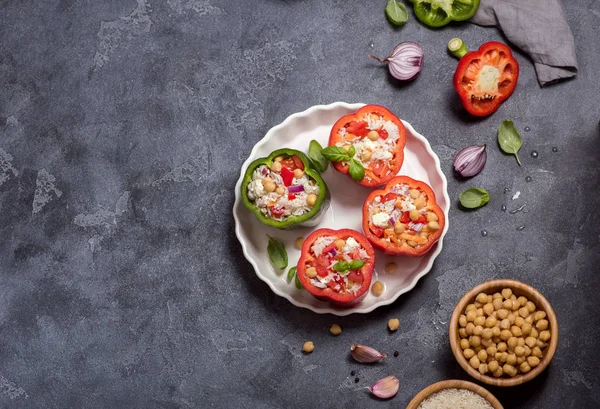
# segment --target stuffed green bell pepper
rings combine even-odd
[[[305,226],[316,226],[329,207],[330,195],[327,186],[312,162],[302,152],[291,149],[280,149],[273,152],[267,157],[257,159],[251,163],[245,173],[241,186],[242,202],[263,224],[281,229],[288,229],[298,225]]]
[[[476,12],[479,6],[480,0],[410,0],[413,4],[414,11],[416,16],[421,22],[430,27],[441,27],[453,21],[462,21],[471,18]]]

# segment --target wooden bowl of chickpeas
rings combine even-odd
[[[452,351],[456,359],[463,369],[476,379],[490,385],[504,387],[520,385],[538,376],[550,363],[556,350],[558,341],[558,323],[552,307],[543,295],[529,285],[513,280],[493,280],[478,285],[464,295],[455,308],[449,324],[449,335]]]

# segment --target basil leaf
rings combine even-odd
[[[365,261],[361,260],[353,260],[353,261],[349,263],[349,270],[357,270],[363,267],[366,263]]]
[[[364,168],[360,162],[355,159],[352,159],[349,164],[349,173],[352,179],[359,182],[363,180],[365,175],[365,171]]]
[[[354,157],[354,156],[356,152],[355,147],[352,145],[351,144],[348,150],[348,155],[350,158]]]
[[[283,269],[287,267],[288,263],[288,259],[287,252],[284,245],[280,239],[272,237],[268,235],[267,236],[269,239],[267,250],[271,262],[276,268]]]
[[[397,25],[401,25],[405,23],[408,19],[408,13],[404,4],[399,2],[395,0],[389,0],[387,4],[385,9],[387,17],[393,24]]]
[[[326,171],[328,167],[329,163],[328,159],[321,153],[323,149],[319,142],[315,140],[311,140],[309,144],[309,151],[308,149],[309,156],[313,161],[318,171],[322,173]]]
[[[498,130],[498,142],[501,148],[504,152],[508,154],[512,154],[516,157],[517,163],[521,166],[520,159],[519,161],[518,153],[523,143],[522,139],[514,125],[513,120],[507,119],[502,122]]]
[[[332,267],[332,269],[338,272],[345,272],[349,270],[349,263],[344,261],[342,261],[335,263]]]
[[[300,281],[297,274],[295,276],[295,285],[297,289],[304,289],[304,287]]]
[[[483,206],[490,201],[490,197],[489,193],[485,190],[481,188],[470,188],[461,193],[459,197],[460,204],[464,207],[468,209],[475,209]]]
[[[349,161],[350,159],[347,153],[343,148],[335,146],[328,146],[321,151],[322,155],[326,158],[333,162],[340,162]]]
[[[295,266],[291,268],[290,268],[287,274],[287,281],[290,282],[294,279],[294,275],[295,276],[297,271],[297,267]]]

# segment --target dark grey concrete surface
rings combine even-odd
[[[598,293],[600,289],[599,138],[600,102],[600,4],[592,0],[568,1],[566,12],[575,37],[580,68],[577,78],[540,89],[529,57],[515,52],[522,71],[517,90],[494,115],[476,121],[463,112],[450,82],[457,62],[446,53],[446,41],[459,35],[473,48],[488,40],[504,40],[497,30],[464,23],[433,31],[419,24],[413,16],[400,30],[388,25],[383,13],[385,2],[239,0],[3,1],[0,5],[0,408],[328,408],[403,407],[424,386],[448,378],[469,379],[451,356],[446,334],[449,315],[462,294],[477,283],[497,277],[515,278],[536,286],[552,302],[561,323],[559,349],[551,366],[537,381],[509,390],[491,389],[507,408],[600,408]],[[394,304],[369,314],[337,318],[300,309],[272,293],[244,259],[232,227],[233,188],[243,161],[269,128],[296,111],[337,100],[385,104],[429,139],[449,180],[449,193],[454,203],[443,251],[429,274]],[[384,55],[405,39],[419,42],[425,50],[425,70],[409,84],[395,84],[367,54]],[[464,146],[486,143],[490,148],[484,173],[464,183],[451,175],[453,155]],[[495,146],[496,129],[504,118],[512,118],[524,138],[520,167]],[[349,361],[348,346],[357,341],[400,356],[373,367]],[[473,185],[489,189],[493,199],[477,212],[463,212],[455,205],[460,191]],[[401,380],[400,392],[385,403],[371,398],[364,387],[391,373]],[[400,317],[402,329],[391,335],[384,330],[390,317]],[[298,351],[308,338],[317,345],[315,353],[305,356]],[[332,338],[327,329],[335,321],[345,329],[341,336]],[[524,204],[529,213],[503,213]]]

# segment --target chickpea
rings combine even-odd
[[[515,323],[514,325],[518,326],[520,329],[522,326],[525,322],[523,318],[519,316],[515,315],[516,316]]]
[[[489,316],[494,312],[494,308],[492,304],[491,303],[487,303],[483,306],[483,310],[486,315]]]
[[[538,366],[540,363],[540,359],[536,356],[531,356],[527,358],[527,361],[528,363],[532,368]]]
[[[513,300],[512,310],[515,314],[515,316],[518,316],[518,311],[520,307],[520,305],[518,301],[517,300]]]
[[[525,361],[521,363],[519,368],[522,373],[528,373],[531,369],[530,365],[526,362]]]
[[[530,314],[529,310],[525,307],[520,307],[518,311],[520,317],[525,318]]]
[[[493,376],[496,377],[501,377],[503,374],[503,369],[504,368],[500,367],[499,368],[497,371],[493,372]]]
[[[372,156],[372,152],[369,150],[363,150],[361,154],[361,160],[364,162],[369,162]]]
[[[473,335],[480,336],[481,336],[483,331],[483,327],[478,325],[476,325],[473,332]]]
[[[535,338],[537,339],[539,335],[539,334],[536,328],[532,328],[530,334],[529,334],[530,336]]]
[[[513,313],[511,312],[508,317],[507,317],[509,321],[511,326],[515,324],[517,316]]]
[[[460,315],[458,322],[461,328],[462,327],[466,327],[468,321],[465,315]]]
[[[466,316],[468,322],[474,322],[477,317],[477,315],[476,310],[469,310],[471,311],[467,311]]]
[[[501,333],[501,329],[498,327],[493,327],[492,329],[493,333],[493,337],[496,338],[500,338]],[[496,342],[500,342],[498,341],[493,341]]]
[[[488,347],[487,347],[486,351],[490,357],[494,357],[498,351],[497,348],[498,347],[494,344],[493,344]]]
[[[493,373],[497,371],[499,367],[499,365],[497,361],[496,360],[492,360],[492,361],[488,363],[488,367],[489,371]]]
[[[501,331],[500,338],[501,339],[504,341],[508,341],[512,336],[512,333],[507,329],[505,329]]]
[[[547,343],[542,341],[538,339],[536,342],[536,346],[538,346],[540,348],[544,348],[548,345]]]
[[[498,292],[497,292],[492,295],[493,299],[499,298],[502,299],[502,294]]]
[[[275,191],[278,195],[283,196],[285,193],[285,188],[281,186],[278,186],[275,190]]]
[[[541,331],[546,330],[548,327],[548,321],[544,319],[540,320],[536,323],[536,329],[540,330]]]
[[[405,229],[406,229],[406,225],[400,222],[396,222],[394,226],[394,230],[396,234],[399,234],[404,233]]]
[[[514,350],[515,348],[518,344],[518,339],[515,337],[511,336],[508,340],[507,343],[509,349]]]
[[[299,236],[301,237],[296,238],[295,242],[295,246],[297,249],[301,249],[305,239],[303,236]]]
[[[487,295],[487,303],[490,304],[493,302],[493,296],[491,295]]]
[[[539,335],[539,340],[544,341],[542,342],[547,342],[550,338],[551,336],[550,331],[544,330],[545,331],[541,331]]]
[[[493,336],[493,332],[491,328],[485,328],[484,330],[483,328],[482,335],[481,333],[483,339],[487,340],[491,340],[491,339]]]
[[[526,336],[530,334],[532,329],[532,325],[525,322],[521,327],[522,333]]]
[[[477,356],[473,356],[469,361],[470,366],[475,369],[478,369],[480,364],[480,361]]]
[[[535,346],[536,342],[536,338],[532,337],[527,337],[525,340],[526,345],[530,348],[533,348]]]
[[[480,307],[478,307],[476,311],[477,316],[479,316],[483,317],[484,315],[483,309]]]
[[[501,309],[503,303],[501,298],[494,298],[494,301],[493,299],[492,304],[495,310],[497,311]]]
[[[281,172],[282,166],[282,165],[280,162],[276,161],[272,163],[270,167],[271,171],[277,173]]]
[[[301,169],[298,168],[293,171],[294,175],[294,178],[299,179],[303,177],[304,175],[304,171]]]
[[[343,247],[346,245],[346,241],[342,239],[336,239],[334,242],[334,244],[336,248],[338,251],[342,251]]]
[[[523,307],[525,306],[527,301],[528,301],[526,297],[522,296],[519,296],[517,299],[521,307]]]
[[[433,221],[437,222],[439,220],[437,215],[433,212],[428,212],[426,217],[428,222],[432,222]]]
[[[302,351],[306,353],[312,353],[315,348],[314,344],[312,341],[308,341],[303,344],[303,346]]]
[[[479,293],[476,297],[476,301],[482,304],[488,303],[487,302],[487,294],[483,293]]]
[[[463,350],[463,356],[467,359],[471,359],[475,354],[475,352],[471,349],[467,349]]]
[[[510,329],[513,335],[513,336],[517,337],[521,337],[523,334],[521,328],[520,328],[517,326],[512,326],[511,329]]]
[[[495,336],[492,338],[492,342],[495,344],[499,344],[497,343],[501,342],[501,340],[499,336]]]
[[[416,199],[415,198],[414,204],[417,209],[421,209],[426,206],[426,200],[424,197],[420,197]]]
[[[492,316],[488,316],[485,321],[485,326],[488,328],[493,328],[496,324],[497,321],[495,317]]]
[[[380,281],[375,281],[377,282],[373,283],[371,290],[374,296],[379,297],[384,291],[384,286],[382,282]]]
[[[530,301],[527,301],[526,306],[530,313],[533,313],[536,309],[536,307],[534,303]]]
[[[414,221],[418,220],[420,217],[420,212],[417,210],[411,210],[409,214],[411,220]]]
[[[385,268],[385,272],[388,273],[392,274],[397,272],[397,264],[393,262],[389,262],[391,263],[386,264]],[[465,327],[466,325],[466,320],[465,322]]]
[[[469,321],[466,327],[466,331],[468,335],[473,335],[473,332],[475,327],[473,323]]]
[[[524,356],[525,352],[525,351],[524,347],[517,345],[514,350],[514,352],[517,357],[521,357]]]
[[[270,193],[275,191],[277,186],[276,185],[274,182],[264,182],[263,185],[265,190]]]
[[[483,336],[481,342],[482,348],[488,349],[487,348],[492,345],[493,345],[493,343],[491,339],[484,339]]]
[[[526,346],[523,347],[525,352],[524,355],[526,357],[530,356],[532,352],[532,351],[530,347],[526,345]]]
[[[532,325],[534,321],[533,319],[533,315],[529,315],[529,316],[525,318],[525,323],[527,323],[531,325],[531,323]]]
[[[333,324],[330,328],[330,333],[335,336],[340,335],[342,331],[341,327],[337,324]]]
[[[275,158],[274,157],[274,162],[280,162],[284,160],[284,156],[279,156]]]
[[[534,321],[538,321],[542,320],[546,318],[546,314],[545,311],[536,311],[534,315]]]
[[[525,339],[521,337],[517,338],[517,345],[520,346],[524,347],[525,345]]]
[[[388,320],[388,327],[390,331],[395,331],[399,329],[400,322],[399,319],[395,318]],[[466,339],[462,339],[464,340],[461,340],[461,347],[463,346],[463,342],[462,341],[466,341],[467,348],[469,347],[469,344],[467,340]],[[467,349],[466,348],[462,348],[465,349]]]
[[[506,318],[501,321],[500,326],[501,329],[509,329],[510,327],[510,321]]]
[[[428,230],[432,231],[436,231],[440,229],[440,226],[438,222],[436,221],[429,221],[427,225]]]
[[[506,288],[501,291],[502,296],[506,299],[510,299],[510,298],[513,294],[512,290],[510,288]]]
[[[517,361],[517,358],[515,354],[514,353],[512,354],[508,354],[507,358],[506,359],[506,363],[510,365],[515,365]]]
[[[342,146],[342,150],[343,149],[346,151],[344,152],[348,152],[351,146],[350,144],[345,144]]]
[[[512,310],[513,301],[510,299],[506,299],[503,303],[503,305],[504,309],[508,310]]]
[[[497,318],[501,320],[505,319],[507,318],[509,314],[508,310],[504,309],[500,309],[498,310],[497,311]]]
[[[466,333],[466,328],[460,328],[459,330],[459,334],[461,338],[467,338],[468,336],[467,331]]]
[[[481,345],[481,339],[479,336],[475,335],[474,335],[470,337],[470,344],[475,347],[477,347]]]
[[[519,365],[524,362],[526,358],[523,356],[519,357],[517,357],[517,365]]]
[[[418,246],[418,243],[412,240],[408,240],[407,243],[409,246],[413,247],[413,248]]]
[[[306,270],[306,274],[309,278],[313,278],[317,276],[316,268],[314,267],[308,267]]]
[[[532,348],[532,356],[540,358],[542,357],[542,352],[540,348],[536,346],[537,347]]]
[[[500,352],[506,352],[508,347],[506,343],[505,342],[501,342],[497,344],[497,350]]]
[[[479,316],[474,320],[474,324],[477,326],[482,326],[482,328],[485,324],[485,317],[481,316]]]
[[[470,304],[466,307],[465,312],[469,312],[471,310],[476,310],[477,308],[474,304]]]
[[[499,362],[506,363],[506,362],[508,358],[508,353],[504,352],[500,352],[502,353],[498,353],[495,357]]]
[[[410,189],[409,192],[410,197],[413,199],[415,199],[419,197],[420,195],[420,191],[417,189]]]
[[[481,363],[479,366],[478,370],[482,375],[487,373],[488,371],[488,365],[484,363]]]
[[[306,199],[306,201],[307,205],[312,207],[316,202],[317,198],[318,197],[314,194],[309,194]]]
[[[379,135],[377,131],[373,130],[372,130],[367,133],[367,138],[371,140],[371,141],[375,141],[379,139]]]
[[[480,361],[483,362],[487,361],[488,355],[486,351],[486,350],[483,349],[478,352],[477,356]]]

